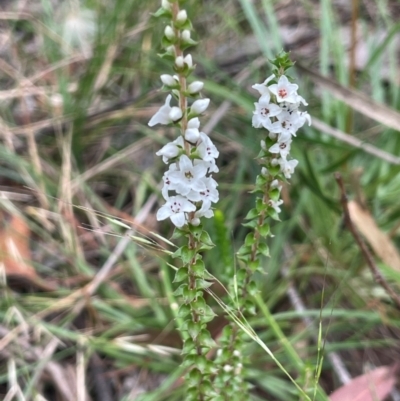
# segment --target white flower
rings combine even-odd
[[[264,94],[257,103],[254,103],[256,109],[253,113],[252,123],[254,128],[260,128],[261,126],[271,131],[271,122],[270,117],[274,117],[279,115],[282,111],[280,107],[276,104],[270,103],[270,97],[269,93]]]
[[[182,136],[180,136],[175,140],[167,144],[157,152],[156,153],[157,156],[162,156],[163,158],[163,162],[167,164],[169,160],[170,159],[176,157],[177,157],[184,147],[184,142]]]
[[[200,156],[202,160],[207,161],[214,161],[219,155],[219,153],[217,149],[210,139],[205,133],[201,132],[200,133],[201,142],[198,146],[197,149]]]
[[[211,209],[211,202],[207,200],[205,202],[204,200],[200,209],[196,211],[194,216],[195,218],[199,218],[203,217],[210,218],[214,215],[213,211]]]
[[[191,143],[195,144],[198,140],[200,137],[199,126],[200,128],[200,122],[198,118],[196,117],[197,118],[193,118],[188,122],[187,127],[184,134],[185,135],[185,139]]]
[[[288,161],[285,159],[279,159],[279,162],[278,160],[281,170],[281,171],[285,176],[288,179],[290,179],[292,174],[294,173],[294,170],[298,163],[298,160],[295,159]]]
[[[186,10],[180,10],[177,15],[176,17],[176,21],[180,23],[182,23],[186,22],[187,18],[188,18]]]
[[[165,125],[178,120],[183,116],[182,112],[180,108],[176,107],[170,107],[170,103],[172,96],[168,95],[166,99],[165,103],[156,113],[151,119],[148,124],[151,127],[157,124],[161,124]]]
[[[187,89],[190,94],[195,94],[199,92],[203,89],[204,85],[204,83],[200,81],[195,81],[189,85]]]
[[[175,37],[175,33],[172,27],[168,25],[165,28],[164,33],[166,37],[170,40],[174,39]]]
[[[278,215],[281,211],[281,208],[279,207],[283,202],[284,201],[280,199],[280,200],[275,201],[271,199],[268,201],[268,205],[274,209]]]
[[[206,190],[206,186],[202,179],[206,175],[207,171],[207,166],[203,164],[194,165],[187,155],[181,155],[178,163],[179,169],[178,171],[174,171],[169,174],[169,178],[171,182],[171,189],[175,190],[179,194],[185,196],[192,190],[199,192]]]
[[[271,80],[275,78],[275,75],[273,74],[265,80],[263,84],[255,84],[251,87],[253,88],[259,92],[261,96],[266,95],[264,94],[269,94],[269,90],[267,86],[266,86]]]
[[[219,194],[217,188],[218,185],[216,181],[211,177],[203,177],[202,180],[204,182],[206,189],[202,191],[198,192],[192,190],[186,195],[188,199],[195,202],[202,201],[209,201],[213,203],[217,203],[219,199]]]
[[[164,74],[160,76],[161,80],[164,85],[171,86],[176,86],[178,82],[175,77],[168,74]]]
[[[284,133],[296,136],[296,132],[299,127],[300,119],[298,113],[290,113],[286,111],[282,111],[277,117],[277,121],[272,124],[270,131],[276,133],[280,133],[278,134]]]
[[[281,158],[285,158],[289,155],[290,149],[290,145],[292,141],[289,136],[289,138],[285,138],[285,140],[276,142],[274,145],[269,148],[269,152],[273,154],[277,154],[279,153]]]
[[[211,99],[206,98],[204,99],[199,99],[195,101],[192,105],[190,109],[190,111],[192,114],[199,115],[203,113],[207,108],[209,106],[210,100]]]
[[[275,95],[278,102],[283,102],[296,103],[298,96],[296,92],[299,85],[290,83],[288,79],[284,74],[279,79],[278,83],[273,85],[269,86],[269,90]]]
[[[182,196],[177,195],[169,198],[166,203],[158,210],[157,215],[157,221],[164,220],[169,217],[174,225],[177,227],[181,227],[186,224],[187,220],[185,213],[194,212],[196,209],[195,205]]]
[[[277,188],[280,192],[282,188],[282,187],[277,179],[276,179],[272,181],[270,187],[270,188],[275,189]]]

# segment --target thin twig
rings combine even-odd
[[[395,303],[400,310],[400,297],[393,289],[385,279],[382,275],[375,263],[374,259],[365,243],[361,237],[359,233],[353,224],[349,211],[348,206],[347,196],[345,191],[344,184],[341,174],[337,172],[335,174],[335,178],[337,182],[340,189],[341,195],[341,202],[344,214],[345,222],[349,230],[354,238],[362,253],[371,271],[376,282],[383,287]]]

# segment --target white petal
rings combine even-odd
[[[185,214],[182,212],[180,213],[174,214],[170,217],[172,222],[175,226],[179,228],[183,226],[186,222]]]
[[[157,124],[169,124],[171,121],[169,117],[169,113],[171,110],[170,103],[172,96],[168,95],[166,99],[165,103],[156,113],[151,119],[148,124],[151,127]]]
[[[182,111],[179,107],[173,106],[175,107],[172,107],[168,115],[171,121],[175,122],[181,119],[183,115]]]
[[[160,77],[162,83],[168,86],[173,86],[177,84],[177,82],[174,78],[174,77],[168,74],[162,74]]]
[[[199,99],[194,102],[191,107],[191,112],[197,114],[197,115],[201,114],[206,110],[209,105],[210,101],[211,100],[207,98],[205,99]]]
[[[168,208],[168,203],[164,205],[157,211],[157,215],[156,217],[158,221],[164,220],[170,216],[171,215],[171,211],[169,207]]]
[[[203,89],[204,85],[204,83],[200,81],[195,81],[189,85],[188,88],[188,92],[191,94],[195,94],[199,92]]]

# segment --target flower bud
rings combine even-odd
[[[161,3],[162,8],[164,8],[164,9],[169,11],[173,8],[172,7],[171,3],[167,0],[162,0]]]
[[[167,38],[167,39],[172,40],[175,38],[175,33],[172,27],[168,25],[165,28],[164,33]]]
[[[191,38],[191,35],[189,30],[183,30],[181,34],[181,37],[184,42],[189,42]]]
[[[198,217],[194,217],[190,222],[193,226],[199,226],[200,224],[200,219]]]
[[[155,154],[158,156],[164,156],[168,159],[173,158],[179,155],[180,149],[176,144],[173,143],[169,143],[166,145]]]
[[[169,113],[169,118],[174,122],[175,122],[181,119],[183,115],[182,111],[179,107],[173,106],[175,107],[172,107]]]
[[[200,126],[200,122],[199,118],[195,117],[196,118],[192,118],[188,121],[187,128],[197,128],[197,130]]]
[[[197,143],[197,142],[200,137],[200,133],[198,129],[196,128],[188,128],[185,132],[185,139],[189,142],[194,144]]]
[[[195,94],[199,92],[203,89],[204,85],[204,83],[200,81],[195,81],[189,85],[188,88],[188,92],[191,94]]]
[[[191,113],[193,113],[197,115],[201,114],[206,110],[209,105],[210,101],[211,100],[207,98],[205,99],[199,99],[194,102],[191,107]]]
[[[169,86],[174,86],[178,83],[177,82],[174,77],[168,74],[164,74],[160,76],[160,78],[163,84]]]
[[[261,149],[263,150],[267,150],[266,145],[266,144],[265,140],[261,140],[260,143]]]
[[[185,23],[188,17],[187,14],[186,10],[180,10],[177,15],[176,17],[176,21],[181,24]]]
[[[184,64],[184,58],[182,56],[178,56],[177,58],[176,56],[175,63],[176,67],[181,68],[183,68]]]
[[[193,66],[192,56],[189,54],[187,55],[186,55],[184,59],[184,63],[190,68],[194,67]]]

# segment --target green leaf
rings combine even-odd
[[[255,261],[249,261],[247,266],[248,266],[249,269],[254,272],[258,270],[259,269],[261,269],[260,262],[260,261],[256,259]]]
[[[252,251],[251,246],[243,245],[242,245],[238,251],[237,254],[238,256],[247,255],[251,253]]]
[[[200,242],[204,245],[208,246],[213,247],[215,246],[210,237],[207,231],[203,231],[201,234],[200,238]]]
[[[195,264],[191,265],[190,268],[191,272],[197,277],[202,277],[204,276],[205,268],[204,262],[200,259],[196,260]]]
[[[256,220],[252,220],[246,223],[242,223],[242,226],[246,227],[255,228],[257,227],[258,223],[258,219],[254,219]]]
[[[177,315],[182,318],[186,317],[187,316],[191,313],[191,308],[189,304],[182,304],[179,309]]]
[[[192,338],[187,338],[184,343],[181,354],[187,354],[192,351],[195,347],[195,343]]]
[[[196,226],[190,225],[190,232],[196,240],[199,240],[203,231],[203,229],[202,225],[200,225]]]
[[[259,215],[259,213],[257,209],[256,208],[252,208],[247,214],[245,218],[247,220],[251,220],[257,218]]]
[[[248,299],[245,303],[245,311],[249,314],[254,316],[255,314],[256,316],[256,308],[253,302],[249,300]]]
[[[176,296],[182,296],[184,291],[186,290],[184,289],[188,288],[188,285],[187,284],[183,284],[181,285],[175,290],[173,294]]]
[[[197,314],[202,315],[205,313],[205,309],[206,303],[203,297],[201,295],[200,297],[196,297],[198,298],[193,302],[191,304],[192,309],[197,313]]]
[[[173,282],[175,283],[183,281],[187,279],[188,277],[188,268],[184,267],[181,268],[176,271],[176,273]]]
[[[246,270],[247,269],[242,268],[238,270],[236,274],[237,282],[240,283],[244,283],[245,279],[246,281],[247,275],[248,274]]]
[[[278,214],[274,208],[270,207],[268,207],[267,210],[268,215],[273,219],[277,221],[280,221],[279,215]]]
[[[200,278],[196,279],[196,288],[199,289],[206,289],[212,286],[213,283]]]
[[[267,237],[269,235],[270,231],[270,224],[269,226],[268,222],[263,222],[265,223],[261,226],[258,226],[257,228],[259,232],[262,237]]]
[[[199,322],[188,321],[187,330],[192,339],[195,340],[200,332],[203,326],[203,323]]]
[[[180,256],[184,265],[188,264],[192,261],[196,254],[196,250],[194,249],[189,249],[188,246],[184,245],[186,246],[181,247],[181,254]]]
[[[266,185],[267,181],[267,178],[266,177],[262,175],[258,175],[256,179],[256,185],[258,186],[262,186]]]
[[[192,369],[186,377],[187,384],[189,387],[198,385],[201,382],[202,378],[202,373],[199,369],[195,368],[193,369]],[[197,360],[193,359],[193,362],[196,363],[196,361]]]
[[[274,188],[269,190],[268,194],[270,198],[271,199],[275,201],[279,200],[280,196],[280,192],[278,188]]]
[[[257,285],[255,281],[250,281],[250,282],[247,286],[247,290],[250,295],[252,296],[256,296],[257,295],[259,291],[258,290]]]
[[[212,339],[210,334],[208,330],[207,331],[206,329],[201,331],[197,338],[197,342],[203,346],[206,347],[210,348],[214,348],[216,345],[215,341]]]
[[[197,291],[195,288],[191,289],[187,286],[187,287],[183,289],[183,291],[182,295],[186,304],[190,303],[195,299],[197,295]]]
[[[206,305],[204,314],[199,316],[199,320],[203,323],[207,323],[213,320],[216,315],[212,309],[209,305]]]
[[[172,15],[170,11],[165,9],[161,7],[155,13],[151,13],[152,16],[156,18],[167,17],[165,18],[171,19],[172,17]]]
[[[257,250],[258,252],[267,257],[271,256],[270,255],[269,251],[269,247],[264,243],[259,243]]]
[[[254,237],[254,233],[252,232],[250,232],[246,237],[244,242],[245,246],[249,246],[251,247],[255,242],[256,241]]]

